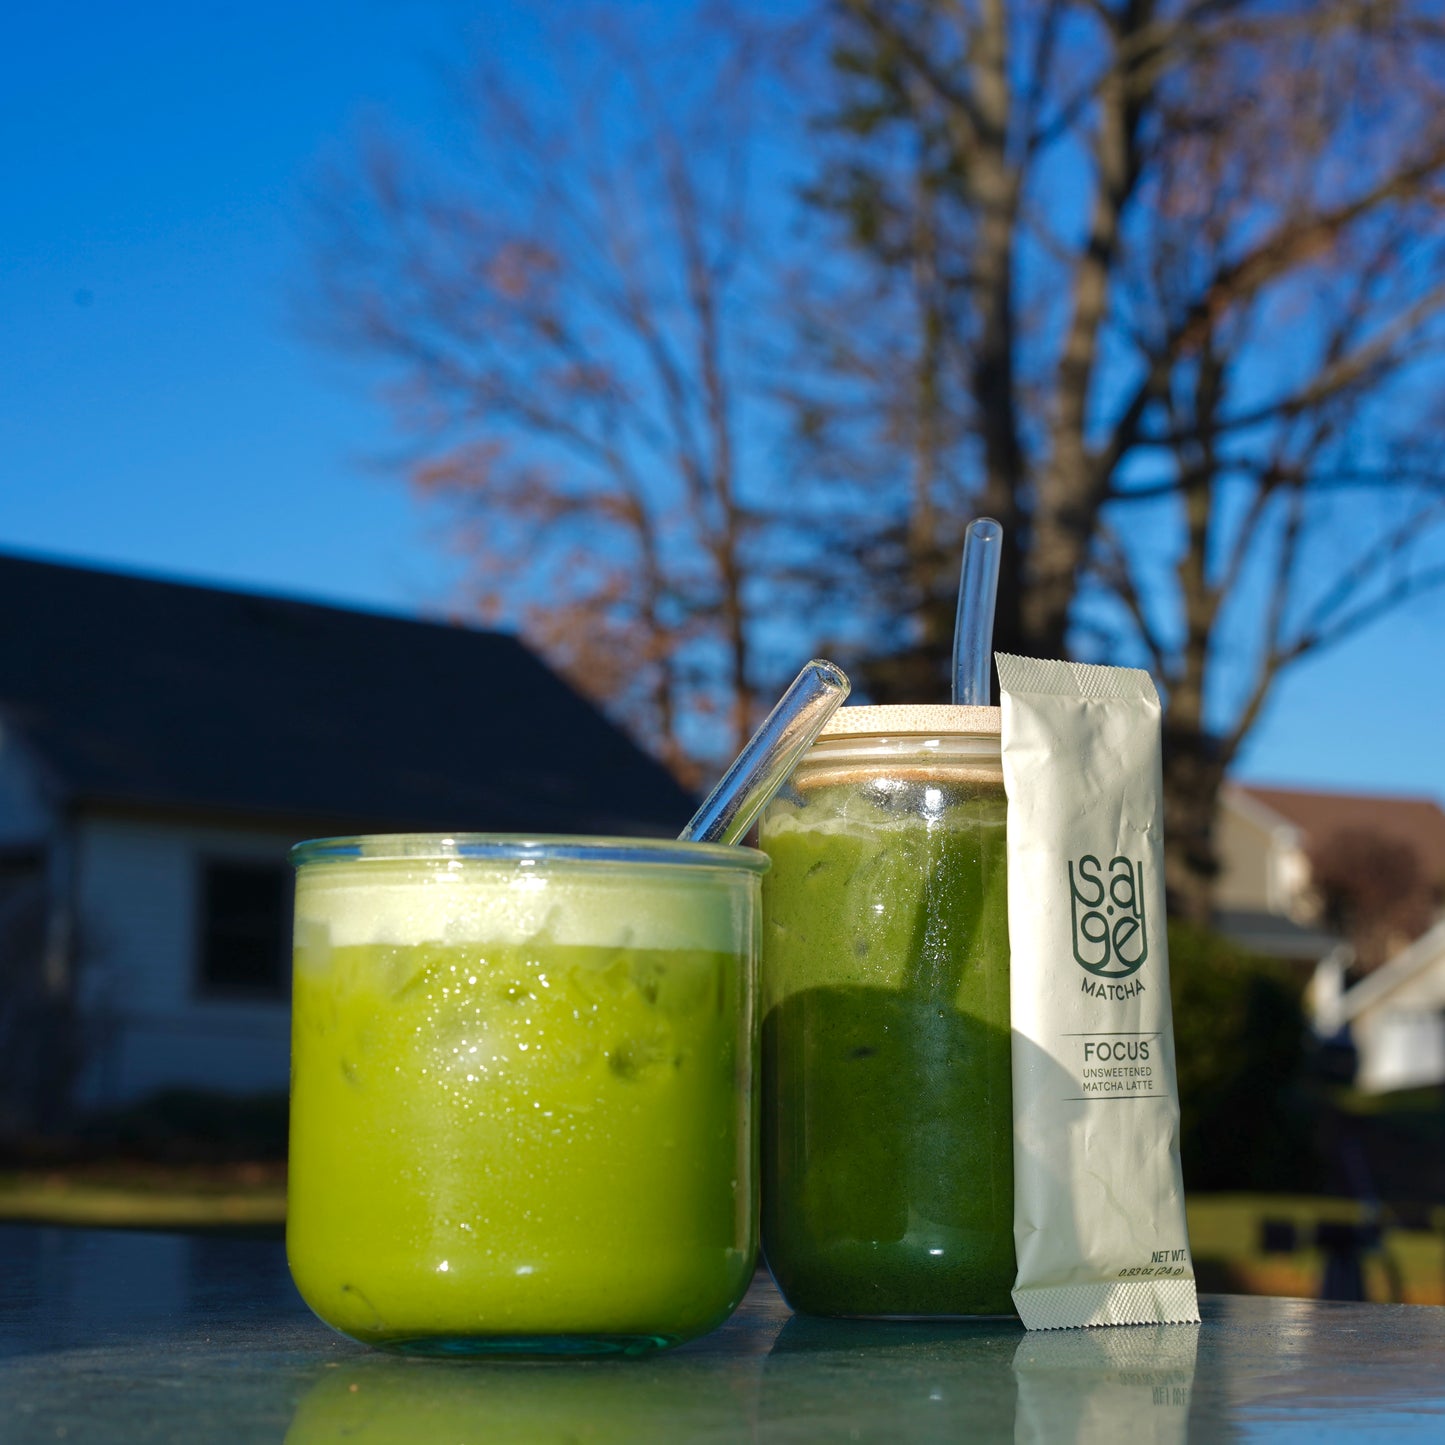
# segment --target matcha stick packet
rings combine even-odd
[[[1002,751],[1006,796],[1015,1178],[1014,1227],[1018,1271],[1012,1298],[1028,1329],[1199,1321],[1184,1207],[1163,887],[1160,703],[1147,672],[1025,658],[996,656],[1002,695]]]

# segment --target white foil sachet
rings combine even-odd
[[[1183,1198],[1164,898],[1160,705],[1153,683],[1144,671],[998,656],[1007,823],[1015,1179],[1014,1229],[1018,1268],[1013,1298],[1025,1327],[1036,1328],[1199,1321]]]

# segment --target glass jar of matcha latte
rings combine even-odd
[[[787,1302],[802,1312],[839,1316],[957,1316],[1013,1313],[1012,1136],[1005,819],[998,708],[848,707],[837,713],[762,820],[759,843],[773,863],[763,882],[763,1249]]]

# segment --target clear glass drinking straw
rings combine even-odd
[[[991,706],[991,656],[1003,531],[997,520],[983,516],[970,523],[965,535],[954,641],[952,685],[952,701],[958,705]]]
[[[680,834],[678,841],[736,843],[781,786],[831,716],[851,691],[849,679],[837,666],[823,659],[808,662]]]

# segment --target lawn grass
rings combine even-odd
[[[90,1227],[236,1231],[281,1235],[285,1216],[285,1172],[280,1163],[197,1166],[117,1163],[0,1171],[0,1222],[48,1223]],[[1201,1289],[1220,1292],[1316,1298],[1324,1272],[1323,1252],[1308,1246],[1285,1253],[1266,1253],[1261,1244],[1265,1219],[1292,1224],[1297,1239],[1307,1246],[1318,1222],[1364,1222],[1364,1211],[1358,1201],[1292,1195],[1220,1194],[1191,1196],[1187,1205],[1191,1242]],[[1370,1300],[1445,1305],[1445,1207],[1416,1222],[1431,1228],[1393,1228],[1387,1220],[1381,1248],[1366,1255],[1364,1274]]]
[[[0,1222],[61,1224],[86,1227],[237,1231],[281,1234],[285,1217],[285,1165],[270,1162],[214,1166],[165,1165],[148,1163],[117,1163],[0,1170]]]
[[[1288,1195],[1224,1194],[1192,1196],[1187,1204],[1191,1243],[1201,1288],[1212,1291],[1317,1298],[1325,1266],[1324,1253],[1308,1245],[1319,1222],[1367,1223],[1366,1211],[1359,1201]],[[1386,1213],[1381,1247],[1364,1255],[1365,1289],[1371,1301],[1445,1305],[1445,1208],[1436,1207],[1414,1228],[1394,1227]],[[1287,1252],[1265,1252],[1262,1237],[1265,1219],[1290,1224],[1303,1247]]]

